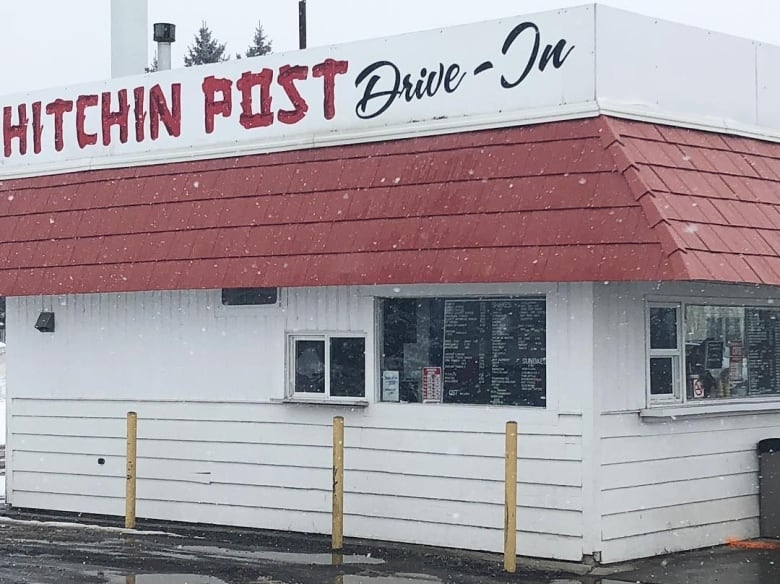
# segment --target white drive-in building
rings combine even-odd
[[[492,22],[1,98],[3,155],[0,159],[0,294],[7,296],[7,503],[14,508],[122,515],[124,508],[125,413],[139,412],[138,516],[146,518],[322,533],[330,530],[331,420],[338,414],[346,419],[345,536],[495,551],[503,549],[504,423],[519,422],[518,554],[550,558],[612,562],[759,536],[757,441],[780,436],[780,324],[780,48],[592,5]]]

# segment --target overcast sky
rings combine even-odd
[[[107,78],[110,74],[109,0],[0,0],[0,95]],[[547,10],[586,3],[578,0],[308,0],[310,46],[331,44]],[[183,53],[201,23],[204,19],[220,40],[226,42],[231,53],[246,51],[257,22],[261,21],[277,52],[297,49],[297,0],[149,0],[151,22],[176,22],[178,42],[174,46],[174,67],[181,66]],[[609,0],[605,4],[707,28],[780,44],[780,2],[772,0]]]

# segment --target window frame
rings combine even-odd
[[[685,314],[687,306],[735,307],[734,308],[775,310],[780,314],[780,304],[774,304],[772,298],[742,298],[734,297],[722,298],[707,296],[698,297],[682,296],[663,296],[647,295],[645,299],[645,390],[647,407],[652,409],[673,405],[683,406],[687,408],[711,408],[718,405],[728,407],[728,404],[754,404],[780,402],[780,394],[764,396],[741,396],[726,398],[687,400],[685,373],[687,367],[684,345],[685,339]],[[679,361],[678,370],[674,381],[676,399],[665,399],[664,396],[651,396],[650,377],[650,356],[665,356],[660,353],[671,350],[650,350],[650,308],[677,306],[678,312],[677,326]]]
[[[287,371],[286,378],[285,399],[296,401],[328,402],[337,403],[342,402],[346,403],[363,402],[369,400],[369,392],[368,383],[370,372],[368,357],[368,336],[365,332],[347,331],[296,331],[287,333],[286,352],[286,367]],[[330,392],[331,378],[331,342],[332,338],[354,338],[363,339],[364,345],[364,371],[363,396],[332,396]],[[318,341],[324,343],[325,393],[303,392],[296,391],[296,341]]]
[[[685,358],[682,341],[684,304],[680,302],[647,301],[645,312],[645,335],[646,357],[645,361],[646,393],[647,403],[653,405],[666,405],[672,403],[684,403],[684,394],[681,373],[685,371]],[[652,308],[671,308],[677,311],[676,333],[677,347],[673,349],[651,349],[651,312]],[[651,379],[651,370],[650,363],[652,358],[672,358],[673,393],[669,394],[652,394]]]
[[[418,290],[411,288],[401,293],[391,289],[384,293],[373,292],[374,304],[374,324],[375,336],[374,367],[375,398],[378,404],[399,404],[405,407],[423,407],[500,408],[514,408],[536,413],[554,411],[558,396],[555,390],[555,383],[551,382],[551,360],[554,354],[550,344],[552,304],[549,290],[535,287],[515,290],[509,289],[493,292],[487,290],[478,294],[465,294],[454,291],[450,293],[437,291],[433,292],[424,287]],[[384,324],[382,316],[382,301],[398,299],[424,300],[463,301],[495,302],[510,301],[543,301],[545,308],[544,328],[546,341],[544,346],[545,360],[545,404],[541,406],[530,405],[461,403],[444,401],[444,388],[441,402],[433,403],[394,401],[384,401],[382,394],[382,362],[384,335]],[[442,346],[442,375],[444,348]],[[445,334],[446,324],[441,332]]]
[[[286,309],[288,296],[286,288],[281,287],[277,287],[277,302],[272,304],[254,304],[240,305],[222,304],[222,289],[220,288],[213,291],[213,299],[214,315],[218,318],[246,318],[267,316],[271,313]]]

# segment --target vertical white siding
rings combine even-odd
[[[175,292],[8,299],[9,347],[10,453],[9,501],[13,506],[118,515],[123,512],[124,413],[131,409],[139,412],[139,517],[143,517],[322,533],[330,531],[330,426],[333,415],[346,416],[346,535],[495,551],[503,549],[503,424],[511,418],[521,423],[518,502],[519,553],[578,561],[582,555],[582,422],[577,395],[588,393],[590,380],[571,364],[588,368],[589,356],[578,351],[592,340],[590,285],[533,287],[423,287],[384,292],[396,294],[547,294],[548,300],[548,385],[553,404],[546,409],[376,403],[375,375],[368,374],[368,408],[281,404],[271,401],[284,396],[286,331],[358,331],[367,334],[367,363],[374,364],[374,294],[383,289],[329,288],[286,290],[280,307],[221,307],[217,291]],[[57,332],[40,335],[32,326],[42,308],[55,310]]]
[[[602,389],[599,443],[600,506],[602,511],[602,560],[610,562],[720,544],[730,538],[743,539],[758,536],[758,481],[756,443],[763,438],[780,436],[780,414],[774,413],[670,419],[660,422],[644,421],[639,411],[646,407],[645,388],[645,295],[661,295],[718,298],[773,299],[778,297],[778,289],[699,284],[613,284],[597,286],[595,307],[596,327],[595,344],[596,386]]]

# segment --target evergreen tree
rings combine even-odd
[[[155,51],[155,53],[154,57],[150,66],[145,69],[146,73],[151,73],[159,71],[159,66],[157,53]]]
[[[246,53],[246,57],[253,57],[265,55],[271,53],[272,49],[272,42],[266,35],[260,22],[259,21],[254,34],[252,45],[251,44]]]
[[[213,36],[205,21],[204,20],[198,32],[195,36],[193,44],[187,47],[187,54],[184,58],[185,66],[189,67],[195,65],[223,62],[229,60],[229,55],[225,55],[226,45],[223,43],[219,43]]]

